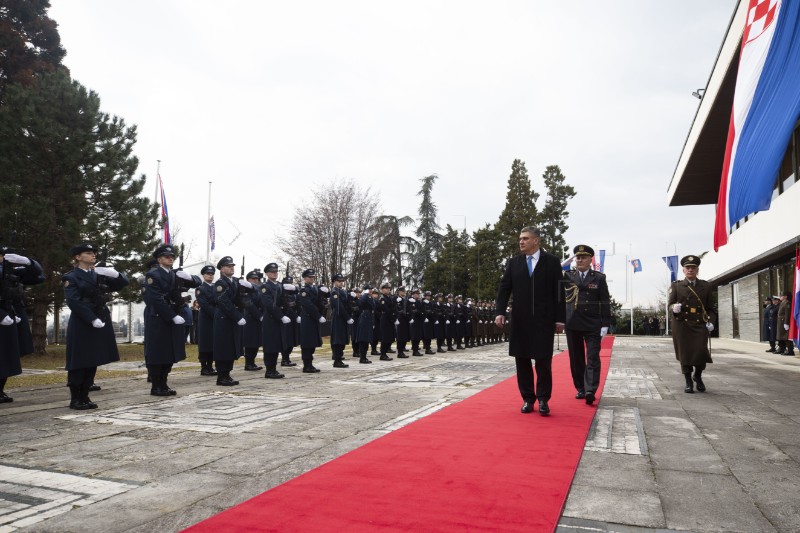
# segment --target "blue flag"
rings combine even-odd
[[[671,256],[662,257],[662,259],[666,264],[670,272],[671,276],[671,282],[675,282],[677,280],[678,270],[678,256],[677,255]]]
[[[630,261],[633,267],[633,271],[634,273],[642,271],[642,267],[641,262],[639,259],[634,259]]]

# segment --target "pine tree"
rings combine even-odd
[[[474,243],[469,249],[467,256],[467,261],[470,270],[468,294],[472,297],[482,300],[493,300],[497,293],[498,284],[502,275],[504,258],[500,251],[500,237],[496,229],[487,224],[473,233],[472,239]]]
[[[436,260],[428,266],[424,273],[425,281],[425,289],[434,292],[438,292],[458,294],[466,294],[469,284],[470,274],[466,259],[469,245],[469,237],[463,229],[460,233],[448,224],[445,229],[445,233],[443,237],[441,251]]]
[[[576,195],[576,191],[572,186],[565,184],[565,178],[558,165],[551,165],[546,167],[543,178],[547,192],[545,204],[540,214],[541,247],[560,258],[568,257],[569,249],[563,236],[569,227],[566,222],[569,215],[567,208],[568,201]]]
[[[502,256],[508,259],[518,252],[518,242],[520,231],[524,227],[536,224],[539,218],[536,205],[539,195],[532,190],[531,183],[523,161],[516,158],[512,164],[512,171],[508,180],[508,188],[506,198],[506,204],[495,227],[500,236]]]
[[[134,178],[138,162],[131,154],[136,139],[135,128],[127,128],[121,119],[101,113],[99,96],[69,78],[65,71],[37,75],[37,83],[27,87],[17,84],[8,85],[6,105],[0,107],[0,166],[5,174],[0,186],[0,228],[16,230],[20,249],[35,258],[42,264],[47,280],[31,290],[33,305],[32,323],[35,351],[43,354],[46,343],[46,317],[61,290],[61,275],[73,267],[67,250],[81,240],[91,240],[101,247],[101,257],[124,272],[127,267],[139,271],[143,255],[153,252],[156,206],[140,195],[146,177]]]
[[[437,223],[437,207],[432,198],[432,189],[435,182],[439,177],[435,174],[420,179],[422,186],[417,195],[423,197],[418,210],[419,222],[415,232],[419,242],[419,246],[413,257],[410,271],[413,285],[420,286],[425,282],[424,273],[440,251],[442,241],[441,228]]]

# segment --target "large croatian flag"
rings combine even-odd
[[[755,212],[769,209],[774,184],[800,110],[800,0],[749,0],[748,14],[742,40],[742,46],[721,180],[715,225],[714,244],[715,251],[727,243],[730,229],[738,221]]]
[[[793,305],[791,319],[790,323],[789,338],[793,339],[798,348],[800,348],[800,248],[796,252],[793,292]]]

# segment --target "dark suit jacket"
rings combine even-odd
[[[513,297],[512,310],[514,325],[509,344],[509,352],[511,356],[535,359],[550,359],[553,354],[553,342],[556,322],[565,323],[565,313],[561,264],[556,257],[542,250],[532,277],[528,273],[526,258],[524,254],[518,255],[509,260],[500,284],[496,301],[497,313],[506,315],[509,301],[509,297]]]

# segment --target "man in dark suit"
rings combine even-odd
[[[594,403],[600,379],[600,351],[601,339],[607,332],[611,322],[610,297],[605,275],[590,268],[594,250],[588,245],[578,245],[574,249],[576,268],[565,273],[566,289],[566,320],[565,329],[570,359],[570,366],[574,385],[577,391],[576,399],[585,399],[586,404],[590,405]]]
[[[564,332],[565,310],[563,303],[562,271],[559,259],[539,248],[540,232],[536,227],[524,227],[520,233],[519,246],[521,253],[508,261],[499,287],[496,304],[497,312],[495,322],[498,327],[505,326],[509,297],[513,296],[513,318],[515,326],[509,342],[509,354],[515,358],[518,386],[523,399],[522,414],[534,411],[534,401],[538,398],[540,415],[546,416],[551,412],[548,404],[552,389],[552,373],[551,368],[554,334]],[[534,384],[534,374],[531,360],[535,360],[538,383]]]

